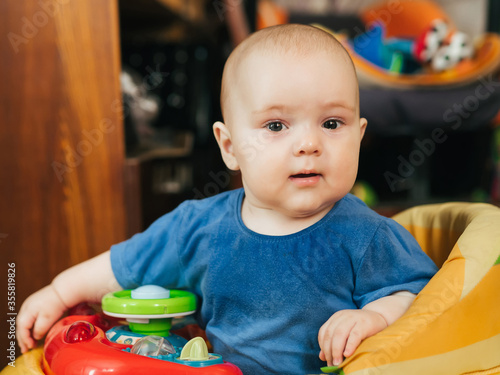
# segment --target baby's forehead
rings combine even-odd
[[[256,45],[256,48],[246,51],[240,56],[239,60],[233,69],[233,75],[241,74],[245,76],[258,64],[291,64],[298,62],[303,65],[307,65],[312,63],[318,59],[327,60],[332,65],[344,65],[350,68],[352,65],[352,72],[356,73],[349,56],[340,49],[311,48],[311,46],[295,46],[287,49],[273,48],[269,46],[260,47]]]
[[[284,25],[276,27],[262,30],[252,35],[234,50],[227,63],[229,65],[239,65],[246,61],[249,57],[262,56],[269,56],[278,58],[284,56],[305,57],[310,56],[316,53],[324,53],[340,59],[340,61],[352,64],[349,55],[342,45],[330,34],[324,31],[311,26],[301,25]]]
[[[320,54],[329,58],[332,64],[346,64],[351,71],[357,86],[355,69],[348,53],[341,44],[330,34],[315,27],[303,25],[281,25],[256,32],[240,44],[232,53],[226,63],[222,80],[221,103],[223,115],[230,102],[230,92],[239,86],[242,80],[250,79],[254,65],[260,61],[264,60],[268,63],[272,64],[274,60],[284,63],[287,59],[300,60],[304,63]]]

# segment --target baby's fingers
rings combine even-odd
[[[41,313],[38,316],[33,327],[33,337],[35,340],[39,340],[43,338],[52,325],[56,322],[60,315],[46,314]]]
[[[337,327],[336,331],[334,333],[332,340],[331,350],[332,362],[333,363],[329,364],[338,365],[343,361],[345,349],[353,327],[353,324],[350,322],[345,322],[352,324],[345,325],[341,327]]]
[[[52,324],[64,313],[65,307],[51,286],[47,286],[27,298],[21,307],[17,319],[17,336],[19,345],[23,353],[37,345],[35,341],[41,339],[49,329]]]
[[[341,317],[338,315],[333,317],[323,325],[319,333],[318,338],[321,350],[320,355],[320,359],[326,361],[329,366],[342,363],[345,346],[351,331],[354,323]]]
[[[361,332],[359,325],[355,325],[350,332],[350,333],[345,344],[345,349],[343,353],[345,357],[348,357],[352,355],[366,335]]]
[[[31,329],[37,316],[25,314],[20,314],[16,322],[16,335],[21,352],[24,353],[35,346],[35,342],[31,336]]]
[[[331,317],[320,329],[318,335],[318,341],[321,349],[319,357],[322,361],[326,361],[328,366],[332,366],[332,341],[333,339],[332,334],[335,328],[335,327]]]

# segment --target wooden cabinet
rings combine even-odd
[[[49,283],[56,274],[72,265],[105,251],[113,244],[126,239],[126,217],[123,174],[124,158],[123,123],[119,82],[120,56],[117,2],[113,0],[90,0],[80,1],[58,0],[2,0],[0,4],[0,62],[0,229],[1,279],[2,333],[6,322],[7,296],[7,268],[9,263],[15,263],[15,308],[13,312],[18,312],[22,302],[28,295]],[[10,341],[2,334],[1,345],[2,353]],[[1,368],[7,363],[0,362]]]

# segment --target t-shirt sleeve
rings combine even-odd
[[[178,208],[155,221],[146,231],[135,235],[129,239],[111,247],[111,263],[113,272],[120,285],[125,289],[132,289],[141,285],[152,284],[171,288],[178,287],[182,282],[182,273],[179,255],[180,241],[184,218],[186,214],[185,204],[181,204]]]
[[[391,219],[387,219],[381,223],[367,247],[355,270],[355,288],[353,298],[359,309],[371,302],[399,291],[408,291],[417,295],[437,271],[437,267],[433,262],[421,249],[414,237],[400,225]]]

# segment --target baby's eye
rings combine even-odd
[[[278,132],[282,131],[285,127],[285,125],[281,122],[277,121],[273,121],[266,124],[266,128],[273,132]]]
[[[340,121],[334,119],[330,119],[326,121],[321,125],[324,127],[324,128],[333,130],[334,129],[338,128],[341,125]]]

